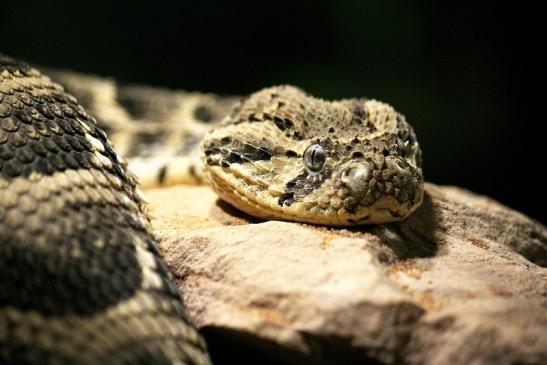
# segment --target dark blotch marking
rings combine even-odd
[[[163,138],[165,135],[165,133],[154,133],[144,132],[140,132],[136,135],[135,139],[136,137],[135,143],[138,144],[145,145],[149,145],[157,142],[158,138]]]
[[[189,170],[188,169],[190,176],[191,176],[196,179],[199,180],[200,180],[196,172],[195,166],[194,165],[190,165]]]
[[[231,144],[229,149],[222,147],[232,141],[224,138],[220,141],[215,141],[210,143],[204,147],[204,154],[210,158],[207,158],[206,163],[210,165],[216,165],[220,164],[210,157],[212,155],[221,155],[220,163],[222,166],[227,167],[234,163],[252,162],[262,160],[269,160],[272,158],[273,152],[266,148],[262,147],[257,147],[251,144],[236,145]]]
[[[278,199],[278,205],[283,206],[289,206],[293,204],[294,202],[294,192],[289,192],[282,194]]]
[[[210,147],[206,147],[204,150],[205,155],[208,156],[212,155],[213,154],[220,153],[220,149],[216,147],[212,147],[212,146]]]
[[[272,156],[272,152],[265,148],[261,147],[257,147],[250,144],[244,144],[242,155],[241,157],[245,160],[249,161],[270,160]]]
[[[358,117],[358,118],[365,119],[367,118],[367,114],[362,105],[362,103],[363,105],[365,100],[363,99],[358,102],[356,101],[354,105],[353,111],[354,115]]]
[[[232,143],[232,138],[228,136],[224,137],[220,140],[221,147],[222,146],[224,146],[228,144]]]
[[[355,152],[352,154],[352,158],[363,158],[364,156],[362,152],[357,152],[359,151]]]
[[[286,154],[287,157],[297,157],[298,155],[295,151],[289,150],[287,150],[285,154]]]
[[[300,141],[304,139],[305,137],[303,133],[299,131],[295,131],[291,137],[294,139],[298,140]]]
[[[401,143],[396,145],[395,149],[402,157],[406,157],[407,152],[405,146]]]
[[[284,193],[278,198],[278,204],[281,206],[285,205],[289,206],[295,202],[293,201],[299,200],[308,195],[321,186],[323,182],[331,176],[332,172],[330,166],[326,166],[318,175],[314,175],[312,179],[306,170],[302,172],[286,184]]]
[[[293,128],[294,124],[290,119],[283,119],[279,117],[275,116],[274,115],[273,120],[275,124],[279,129],[283,131],[289,129]]]
[[[359,144],[360,142],[360,140],[356,137],[350,141],[352,142],[350,143],[355,144]]]
[[[20,176],[25,177],[29,176],[34,172],[38,172],[49,177],[57,171],[63,171],[68,168],[77,169],[87,169],[91,167],[90,160],[91,156],[89,152],[84,150],[84,145],[83,141],[87,142],[84,137],[78,135],[72,136],[66,134],[47,137],[43,137],[39,140],[30,140],[19,132],[14,132],[9,135],[9,143],[0,144],[0,177],[9,180]],[[114,158],[107,153],[105,157],[115,163]]]
[[[286,184],[286,188],[290,189],[295,187],[296,185],[296,181],[292,180],[290,181]]]
[[[131,93],[127,93],[125,88],[119,88],[117,92],[116,98],[118,103],[123,106],[124,109],[133,117],[137,119],[142,118],[146,116],[146,110],[140,101],[134,97]]]
[[[334,133],[335,131],[334,127],[330,126],[332,127],[329,127],[328,132],[330,133]]]
[[[156,246],[139,217],[121,204],[89,201],[84,204],[76,199],[67,199],[66,203],[58,200],[52,213],[39,219],[39,225],[33,224],[30,231],[29,217],[36,217],[36,209],[24,215],[14,223],[0,218],[0,275],[2,282],[0,290],[0,307],[5,308],[16,308],[23,313],[35,312],[38,316],[63,318],[90,316],[95,316],[134,296],[136,291],[141,290],[143,274],[138,261],[134,240],[137,236],[144,245],[144,249],[153,254],[156,261],[156,272],[160,275],[163,287],[153,293],[159,297],[178,299],[178,294],[174,285],[167,283],[168,272],[154,247]],[[68,167],[82,169],[89,168],[93,149],[91,145],[83,136],[74,115],[68,114],[40,129],[38,119],[32,122],[39,134],[38,139],[28,139],[23,146],[19,134],[23,131],[10,131],[9,142],[0,142],[0,180],[8,180],[16,176],[28,176],[35,171],[50,175]],[[134,183],[128,179],[115,154],[109,145],[105,144],[104,156],[114,164],[110,171],[120,177],[124,183],[124,194],[137,203],[134,193]],[[18,71],[24,74],[31,71],[28,66],[0,55],[0,73],[6,69],[12,74]],[[54,92],[45,90],[49,95],[39,96],[45,113],[60,114],[61,106],[53,107],[48,103],[59,102],[63,97],[53,97]],[[42,358],[44,363],[66,362],[64,358],[59,360],[42,355],[41,349],[32,348],[32,361]],[[84,112],[79,112],[79,118],[90,127],[94,124],[86,117]],[[11,357],[9,348],[7,354],[16,363],[27,363],[21,360],[25,355]],[[21,90],[31,99],[36,90]],[[29,331],[36,332],[40,329],[27,322]],[[44,248],[36,246],[38,238],[48,245]],[[8,342],[16,337],[9,335],[10,325],[8,320]],[[96,137],[101,134],[96,129],[92,134]],[[36,113],[40,113],[40,108],[35,104]],[[31,189],[40,187],[31,185]],[[97,332],[91,335],[102,335]]]
[[[200,105],[194,109],[194,118],[202,122],[207,123],[213,121],[214,117],[213,113],[211,111],[207,106],[203,105]]]
[[[167,165],[163,165],[158,171],[158,178],[157,176],[158,182],[159,184],[163,184],[164,180],[165,180],[167,169]]]
[[[229,153],[225,159],[224,158],[223,162],[228,162],[229,164],[236,163],[242,163],[243,161],[243,160],[240,154],[237,153],[232,151],[233,152],[229,152]]]
[[[22,242],[8,230],[1,229],[0,241],[4,243],[0,249],[0,274],[3,279],[3,286],[0,292],[0,302],[4,306],[12,306],[22,311],[35,311],[45,316],[64,316],[72,314],[83,316],[92,316],[122,301],[132,297],[141,284],[142,276],[134,246],[126,243],[131,241],[128,228],[112,230],[112,221],[126,225],[129,223],[120,212],[109,207],[72,207],[66,206],[66,217],[58,217],[47,224],[59,224],[62,219],[65,223],[74,222],[73,217],[79,215],[82,220],[91,215],[101,220],[102,229],[91,227],[76,228],[72,234],[46,237],[48,242],[55,250],[34,249],[32,242]],[[105,247],[99,249],[93,244],[99,238],[108,243]],[[82,253],[79,257],[70,256],[73,248],[79,249]],[[130,220],[135,219],[131,213],[124,212]],[[109,223],[104,217],[112,217]],[[30,235],[26,239],[33,240]]]

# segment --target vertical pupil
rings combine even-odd
[[[325,160],[325,153],[321,145],[315,144],[310,146],[305,150],[304,155],[304,163],[307,170],[310,174],[315,174],[322,170]]]

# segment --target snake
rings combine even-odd
[[[244,97],[217,95],[119,83],[114,79],[40,68],[0,54],[0,364],[211,364],[206,344],[185,309],[183,297],[161,256],[147,212],[146,198],[140,188],[181,184],[208,184],[221,198],[242,211],[262,219],[275,219],[331,226],[347,226],[385,223],[404,219],[420,206],[423,198],[422,154],[414,131],[403,116],[386,103],[366,98],[328,101],[314,97],[291,85],[268,87]]]

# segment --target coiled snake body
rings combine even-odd
[[[423,185],[419,147],[411,127],[390,106],[373,100],[351,99],[331,103],[308,96],[296,87],[284,86],[265,89],[243,99],[118,85],[111,80],[66,73],[50,73],[81,101],[98,122],[63,88],[22,62],[0,55],[0,364],[206,364],[210,361],[203,341],[184,311],[180,294],[158,252],[144,208],[144,201],[136,185],[135,173],[143,186],[207,181],[221,197],[242,210],[259,217],[333,225],[389,222],[407,217],[422,201]],[[129,171],[122,157],[129,159]]]

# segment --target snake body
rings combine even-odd
[[[61,87],[26,64],[0,55],[0,364],[206,364],[210,362],[202,339],[185,313],[179,292],[158,252],[135,180],[92,117]]]
[[[375,100],[351,99],[332,102],[314,98],[292,86],[266,88],[243,99],[119,84],[114,80],[65,72],[48,72],[62,87],[26,64],[0,54],[0,363],[5,364],[137,364],[209,364],[205,343],[185,313],[180,294],[158,252],[136,179],[145,187],[183,183],[209,183],[220,197],[243,211],[259,217],[333,225],[347,225],[388,222],[405,218],[422,203],[423,190],[420,149],[411,126],[390,106]]]

